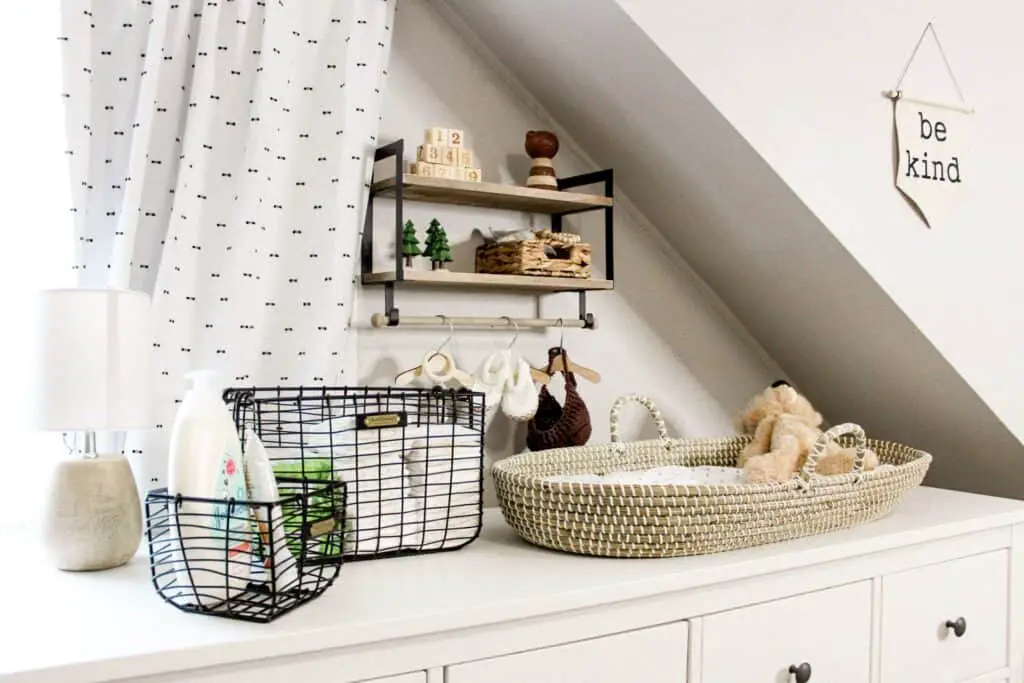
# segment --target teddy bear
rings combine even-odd
[[[736,419],[736,427],[741,433],[752,437],[752,441],[743,448],[737,464],[742,467],[749,482],[756,483],[787,481],[802,469],[809,453],[822,432],[820,428],[823,418],[813,407],[810,401],[784,380],[779,380],[754,397]],[[816,472],[822,475],[847,474],[853,470],[856,450],[852,447],[843,447],[831,441],[817,463]],[[863,471],[873,470],[878,464],[878,457],[871,449],[866,450]]]

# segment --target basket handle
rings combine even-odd
[[[829,443],[846,434],[853,434],[855,438],[855,455],[853,473],[859,478],[862,473],[866,454],[866,436],[862,426],[852,423],[845,423],[832,427],[820,435],[809,453],[801,472],[801,478],[806,481],[815,474],[818,461],[824,454]]]
[[[636,402],[647,408],[656,425],[659,437],[668,446],[669,437],[667,427],[661,412],[651,398],[638,394],[629,394],[620,397],[614,402],[610,412],[610,431],[611,443],[619,445],[620,451],[625,445],[620,441],[619,426],[619,414],[623,405],[628,402]]]

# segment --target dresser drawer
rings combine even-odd
[[[417,671],[369,679],[361,675],[353,675],[347,671],[348,667],[342,658],[329,652],[264,659],[202,669],[197,669],[172,675],[140,679],[132,679],[125,683],[253,683],[267,681],[282,683],[316,681],[331,683],[427,683],[427,671]]]
[[[648,683],[681,683],[687,679],[688,626],[686,622],[677,622],[573,643],[455,665],[446,668],[445,683],[621,683],[629,681]]]
[[[807,665],[812,673],[811,681],[827,683],[864,683],[870,679],[872,589],[869,581],[847,585],[711,615],[703,619],[702,680],[714,683],[772,683],[795,680],[788,673],[791,666]],[[924,683],[926,679],[911,677],[902,682],[914,681]]]
[[[886,576],[882,582],[881,683],[904,683],[909,680],[926,680],[930,683],[952,683],[968,680],[1008,665],[1008,606],[1009,550],[999,550]],[[946,626],[947,621],[955,624],[961,618],[966,628],[959,638],[952,629]]]

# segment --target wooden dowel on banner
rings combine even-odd
[[[975,111],[973,107],[968,107],[964,105],[941,103],[922,99],[907,97],[901,91],[895,90],[888,90],[881,93],[887,98],[893,100],[902,100],[906,102],[944,109],[958,111],[962,113],[973,114]]]

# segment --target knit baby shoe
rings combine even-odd
[[[533,418],[538,408],[538,392],[532,377],[530,367],[523,358],[518,358],[511,365],[512,370],[509,376],[501,402],[502,411],[512,420],[521,421],[527,421]]]
[[[507,349],[491,353],[482,363],[475,373],[475,382],[473,390],[485,394],[486,406],[489,411],[499,406],[502,400],[506,385],[511,377],[511,354]]]

